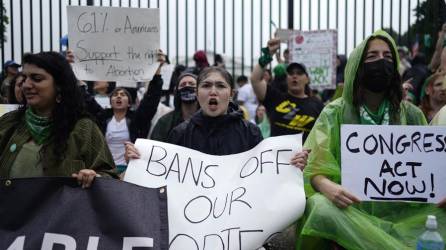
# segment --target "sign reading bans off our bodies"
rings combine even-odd
[[[335,30],[313,31],[296,31],[292,30],[288,32],[289,36],[288,43],[290,50],[291,61],[301,63],[305,65],[311,81],[311,86],[318,89],[335,88],[336,76],[336,65],[337,43],[337,33]],[[282,36],[285,31],[281,30]]]
[[[361,125],[341,125],[341,137],[342,185],[362,200],[367,201],[409,201],[431,203],[436,203],[446,197],[446,141],[446,127],[430,126],[383,126]]]
[[[74,52],[75,58],[73,69],[79,79],[84,80],[133,81],[142,81],[152,79],[158,65],[156,58],[157,50],[160,46],[159,9],[122,8],[106,7],[89,7],[67,6],[69,47]]]
[[[291,158],[301,147],[301,135],[291,135],[270,138],[266,139],[254,148],[242,153],[224,156],[214,156],[171,144],[142,139],[138,139],[135,144],[141,154],[141,158],[130,162],[124,180],[140,185],[151,187],[167,186],[170,249],[210,249],[214,250],[237,249],[256,249],[269,239],[295,221],[303,214],[305,206],[305,197],[302,173],[299,169],[289,164]]]

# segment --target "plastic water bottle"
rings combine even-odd
[[[416,249],[419,250],[444,250],[445,245],[443,240],[439,233],[437,231],[437,224],[436,217],[433,215],[428,215],[425,226],[426,227],[426,231],[418,238]]]

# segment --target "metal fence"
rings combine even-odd
[[[160,8],[161,47],[169,56],[172,62],[191,66],[193,53],[198,50],[205,50],[210,56],[211,63],[215,54],[222,54],[226,61],[226,66],[234,74],[249,74],[259,55],[260,49],[274,34],[275,29],[293,27],[300,30],[338,29],[338,54],[347,54],[365,37],[380,28],[391,28],[399,34],[398,39],[405,32],[416,19],[414,9],[424,1],[414,0],[287,0],[147,0],[27,0],[0,0],[0,4],[4,4],[9,21],[5,32],[7,40],[1,43],[1,64],[10,59],[20,62],[23,53],[53,50],[58,51],[63,49],[60,43],[60,38],[67,33],[66,5],[84,5],[147,8]]]

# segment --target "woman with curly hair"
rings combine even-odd
[[[26,54],[23,58],[23,72],[25,79],[22,86],[22,90],[26,103],[16,111],[5,114],[0,120],[0,178],[36,177],[47,176],[71,176],[76,178],[83,187],[89,187],[96,176],[101,175],[115,175],[113,171],[114,167],[113,159],[102,134],[94,121],[90,119],[86,113],[77,80],[69,64],[63,56],[55,52],[43,52],[36,54]]]

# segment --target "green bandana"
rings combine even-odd
[[[370,125],[389,125],[389,103],[386,99],[379,107],[378,112],[376,113],[371,112],[365,105],[360,106],[360,118],[361,124]]]
[[[46,142],[49,138],[52,130],[53,122],[52,120],[46,117],[42,117],[35,115],[31,109],[32,108],[28,108],[25,113],[25,119],[27,127],[33,139],[36,143],[36,144],[40,145]]]

